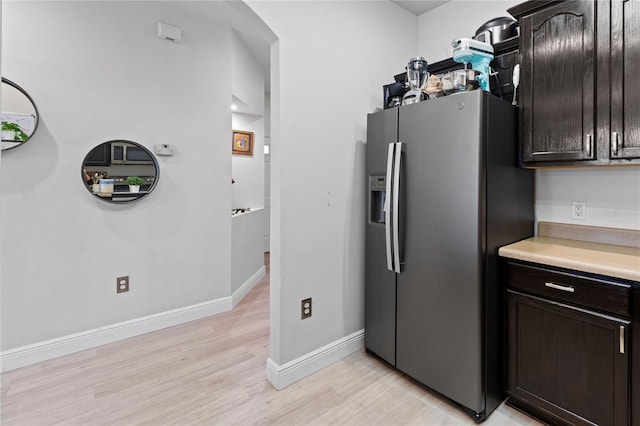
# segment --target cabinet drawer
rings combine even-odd
[[[533,266],[517,264],[509,262],[507,266],[508,284],[510,288],[517,289],[532,294],[598,310],[629,317],[630,313],[630,285],[600,279],[590,278]]]

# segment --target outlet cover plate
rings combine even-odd
[[[572,219],[575,220],[586,220],[586,203],[584,202],[574,202],[576,201],[572,202]]]
[[[313,299],[309,298],[301,301],[301,319],[303,320],[312,316],[312,300]]]
[[[124,276],[122,277],[118,277],[117,280],[117,293],[129,292],[129,276]]]

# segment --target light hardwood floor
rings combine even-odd
[[[133,425],[267,424],[410,425],[474,425],[473,421],[445,400],[423,388],[362,350],[280,391],[276,391],[265,379],[269,334],[269,281],[267,275],[233,311],[110,344],[2,374],[1,424],[6,425]],[[539,423],[503,404],[486,420],[485,425],[534,425]]]

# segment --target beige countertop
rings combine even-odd
[[[617,278],[640,281],[640,248],[592,242],[542,236],[537,236],[499,248],[499,255],[503,257],[526,261],[592,273],[605,275]]]

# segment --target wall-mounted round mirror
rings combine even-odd
[[[124,140],[112,140],[101,144],[92,149],[84,159],[81,171],[82,182],[90,193],[102,200],[115,203],[124,203],[138,200],[151,192],[156,187],[159,176],[159,167],[155,156],[145,147],[135,142]]]
[[[1,101],[0,109],[1,125],[1,149],[4,150],[13,148],[22,145],[33,135],[37,128],[38,124],[38,112],[35,104],[30,96],[19,86],[8,79],[2,78]]]

